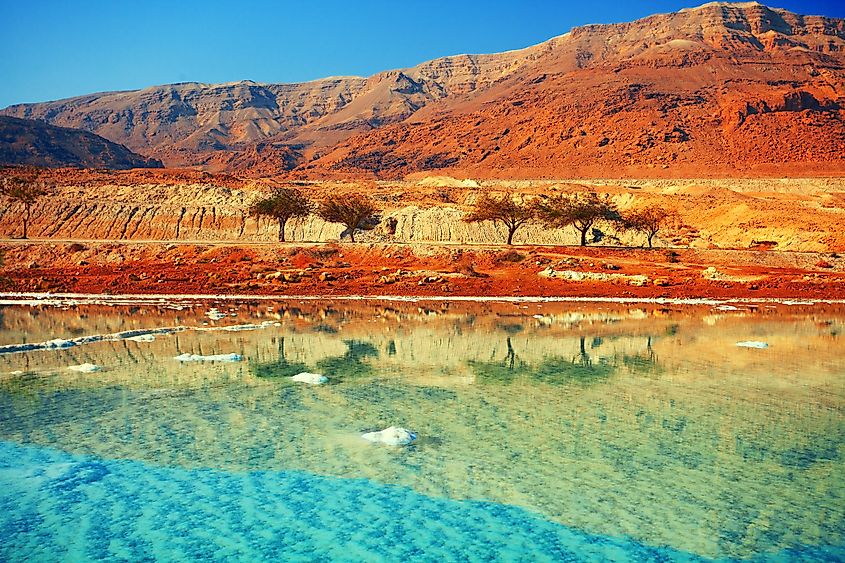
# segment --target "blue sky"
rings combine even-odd
[[[705,0],[602,1],[504,0],[473,1],[294,0],[273,2],[248,0],[164,0],[0,0],[0,108],[15,103],[51,100],[100,91],[134,89],[159,84],[188,81],[215,83],[249,79],[261,82],[288,82],[310,80],[332,75],[369,75],[382,70],[411,66],[429,59],[452,54],[496,52],[524,47],[564,33],[577,24],[629,21],[652,14],[698,5]],[[801,13],[845,17],[845,3],[841,0],[773,0],[767,3]]]

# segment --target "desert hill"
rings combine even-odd
[[[0,115],[0,165],[27,165],[45,167],[68,167],[91,168],[124,169],[154,167],[162,167],[161,162],[141,156],[122,146],[90,132],[74,129],[54,126],[40,121],[21,119]]]
[[[674,13],[657,15],[630,23],[584,26],[533,47],[499,54],[453,56],[368,77],[335,77],[302,84],[260,84],[249,81],[218,85],[190,83],[154,87],[138,91],[102,93],[53,102],[10,106],[3,113],[89,130],[136,151],[161,158],[167,165],[194,165],[213,170],[268,175],[292,170],[296,176],[374,175],[393,178],[437,169],[457,176],[506,177],[641,175],[670,176],[827,174],[845,174],[845,20],[796,14],[756,3],[713,3]]]

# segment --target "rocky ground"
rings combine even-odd
[[[134,294],[353,295],[428,296],[537,296],[719,298],[740,298],[845,299],[845,259],[836,254],[678,249],[639,249],[604,247],[519,246],[512,248],[426,244],[414,245],[380,244],[246,244],[64,243],[44,241],[4,243],[0,247],[5,259],[1,273],[3,291],[28,292]]]

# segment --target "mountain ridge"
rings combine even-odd
[[[728,172],[774,161],[819,163],[845,152],[845,71],[845,19],[805,16],[753,2],[733,3],[717,2],[625,23],[584,25],[535,45],[502,53],[450,55],[401,69],[386,70],[367,77],[330,77],[294,84],[265,84],[249,81],[207,85],[190,82],[119,92],[92,94],[52,102],[9,106],[0,113],[92,131],[141,153],[153,155],[171,166],[202,166],[211,161],[224,168],[243,163],[247,174],[263,153],[273,160],[259,167],[262,173],[400,175],[432,170],[457,169],[495,175],[504,169],[537,169],[563,174],[593,166],[614,168],[611,161],[640,166],[709,165],[708,149]],[[564,130],[537,142],[544,129],[557,130],[564,121],[569,128],[587,122],[586,136]],[[520,141],[503,146],[494,129],[525,135]],[[607,122],[632,140],[644,139],[640,146],[608,134]],[[777,140],[774,152],[760,155],[761,138]],[[567,141],[575,134],[587,138],[577,147]],[[544,147],[537,155],[524,152],[531,145]],[[258,142],[276,149],[255,151]],[[461,142],[475,130],[484,135]],[[617,107],[601,107],[613,99]],[[665,104],[647,102],[663,97]]]

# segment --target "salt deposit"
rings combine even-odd
[[[216,308],[211,308],[206,314],[207,317],[213,320],[219,320],[225,318],[227,315],[221,312]]]
[[[169,334],[185,330],[187,327],[167,327],[169,328],[146,329],[126,331],[110,334],[97,334],[71,339],[54,339],[46,342],[5,345],[0,347],[0,355],[13,353],[43,350],[58,350],[86,344],[127,339],[142,342],[149,342],[152,335],[161,334]]]
[[[243,359],[241,355],[234,353],[228,354],[206,355],[191,354],[185,353],[173,358],[177,361],[184,362],[211,361],[230,362],[237,362]]]
[[[370,442],[396,446],[403,445],[407,445],[416,440],[417,434],[406,429],[399,427],[392,426],[381,431],[362,434],[362,438]]]
[[[132,336],[125,339],[136,342],[151,342],[155,340],[155,336],[152,334],[141,334],[143,335]]]
[[[756,341],[745,341],[741,342],[737,342],[735,346],[748,348],[763,349],[768,348],[768,343],[764,342]]]
[[[320,374],[304,372],[298,374],[291,377],[291,380],[295,382],[304,383],[312,385],[320,385],[328,382],[328,378]]]
[[[102,370],[99,366],[89,363],[84,363],[82,364],[73,366],[69,366],[67,369],[78,372],[83,373],[91,373],[96,372]]]

